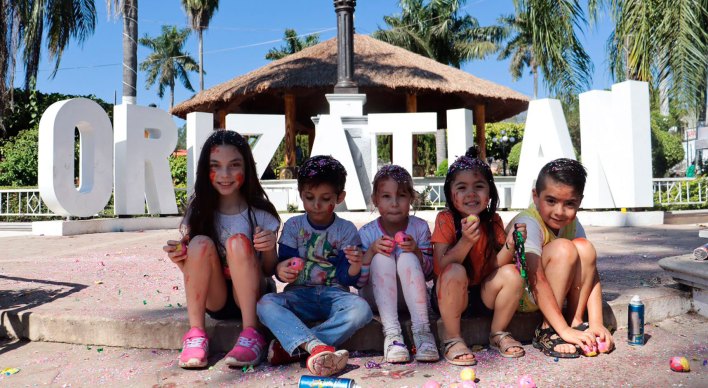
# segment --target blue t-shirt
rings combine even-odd
[[[310,224],[306,214],[289,218],[284,225],[279,242],[279,262],[295,257],[301,257],[305,262],[304,268],[299,274],[297,280],[291,285],[308,286],[324,285],[329,286],[337,286],[345,290],[350,286],[355,286],[360,275],[352,276],[348,274],[350,265],[344,253],[344,248],[348,246],[361,246],[361,241],[355,225],[350,221],[342,219],[335,214],[333,222],[326,226],[317,226]]]

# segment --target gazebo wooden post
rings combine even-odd
[[[406,113],[417,113],[417,93],[406,93]],[[418,139],[417,135],[413,135],[412,141],[412,145],[413,163],[414,166],[419,164],[418,151],[417,153],[418,143]]]
[[[296,104],[295,95],[291,93],[286,93],[284,97],[285,107],[285,122],[286,126],[285,141],[285,163],[288,168],[294,168],[296,165]]]
[[[218,128],[221,129],[225,129],[226,127],[226,118],[227,112],[224,110],[218,110],[217,112],[217,116]]]
[[[479,158],[486,161],[486,149],[485,126],[485,104],[479,104],[474,106],[473,113],[474,111],[474,124],[476,128],[475,136],[477,145],[479,149]]]

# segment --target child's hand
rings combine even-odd
[[[277,265],[276,269],[277,277],[281,280],[286,283],[292,283],[298,278],[299,271],[293,268],[290,264],[293,259],[292,258],[281,262]]]
[[[518,230],[522,235],[523,240],[526,241],[527,236],[526,223],[514,223],[514,229],[510,230],[506,240],[506,243],[510,250],[515,250],[516,235],[515,231]]]
[[[462,237],[465,238],[474,245],[479,240],[480,236],[480,231],[479,227],[480,223],[479,218],[476,218],[473,222],[468,222],[467,218],[463,218],[461,221]]]
[[[604,325],[596,326],[590,325],[588,330],[596,336],[598,340],[604,342],[606,347],[599,351],[602,353],[609,353],[614,347],[614,342],[612,334],[609,331]]]
[[[361,250],[356,246],[348,246],[344,247],[345,256],[351,265],[361,265],[362,263],[362,257],[363,255]]]
[[[187,248],[186,241],[168,240],[167,245],[163,246],[163,250],[167,253],[169,258],[175,263],[183,262],[187,257]]]
[[[388,256],[390,256],[393,251],[394,245],[394,240],[390,237],[385,235],[378,239],[371,245],[369,249],[373,251],[375,254],[379,253]]]
[[[417,248],[417,244],[415,240],[409,235],[405,234],[405,238],[403,241],[398,243],[403,252],[414,252]]]
[[[254,250],[262,252],[269,251],[275,248],[276,242],[276,236],[274,232],[269,230],[263,230],[259,225],[255,229],[255,233],[253,238]]]

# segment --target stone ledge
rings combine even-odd
[[[44,309],[19,311],[7,310],[0,312],[0,336],[28,339],[34,341],[60,342],[78,344],[141,348],[180,349],[181,337],[188,328],[185,307],[162,313],[157,311],[126,317],[99,317],[68,313],[64,311]],[[689,293],[667,288],[642,288],[628,291],[618,298],[602,305],[606,325],[615,329],[626,326],[628,302],[632,295],[639,294],[645,303],[645,322],[650,323],[686,313],[692,307]],[[207,330],[211,339],[212,350],[225,352],[231,349],[241,328],[240,321],[217,321],[207,318]],[[343,345],[350,350],[382,350],[383,339],[382,326],[376,317]],[[491,317],[463,318],[461,325],[463,338],[470,344],[487,345]],[[541,320],[540,312],[532,313],[516,313],[508,329],[518,340],[526,342],[531,340],[535,328]],[[401,317],[405,339],[411,344],[410,319]],[[443,324],[440,319],[434,320],[434,332],[439,341],[443,334]]]
[[[676,256],[663,258],[658,261],[659,266],[672,276],[678,282],[689,286],[706,290],[708,287],[708,261],[702,261],[694,260],[691,253],[686,255]]]

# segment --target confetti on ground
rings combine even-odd
[[[21,370],[18,368],[6,368],[1,371],[0,372],[1,375],[4,376],[9,376],[17,373]]]
[[[103,348],[97,348],[97,352],[99,353],[103,352]]]
[[[371,361],[366,362],[365,367],[368,369],[381,368],[381,364],[378,363],[373,360],[369,360]]]
[[[94,281],[94,284],[98,285],[103,284],[103,281],[99,280],[95,280],[97,281]]]
[[[143,300],[143,305],[147,305],[147,301],[145,300]]]
[[[253,365],[249,365],[247,366],[243,366],[242,370],[244,374],[245,373],[250,373],[254,372],[254,368]]]

